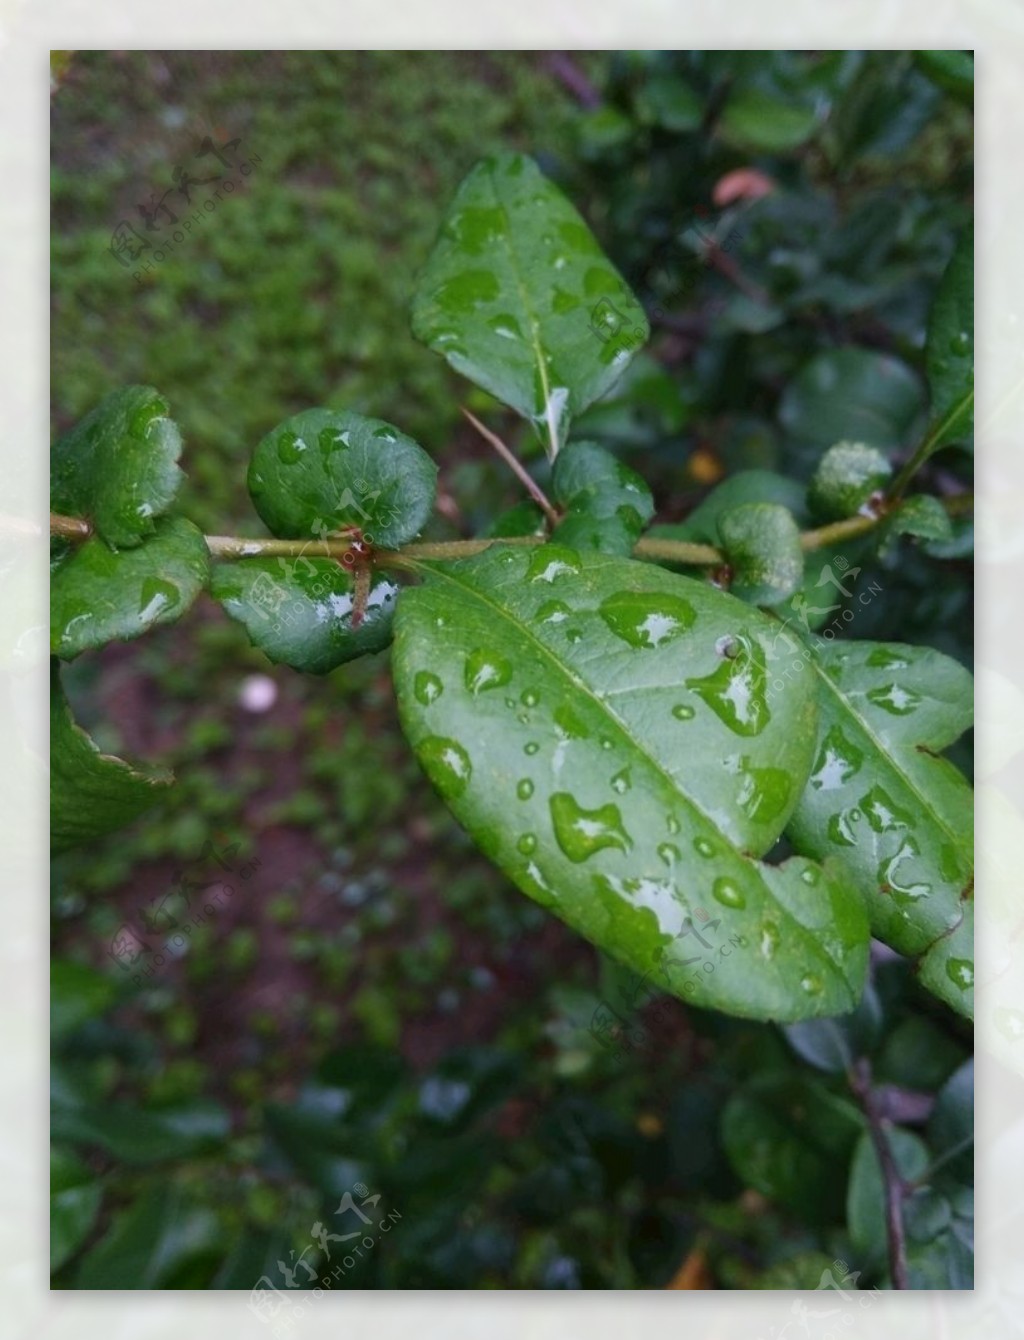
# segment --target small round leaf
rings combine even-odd
[[[813,513],[825,520],[844,518],[857,514],[873,493],[885,488],[891,475],[891,464],[877,448],[861,442],[844,441],[834,444],[822,457],[809,486],[808,503]]]

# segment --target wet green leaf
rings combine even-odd
[[[214,1211],[194,1204],[177,1186],[163,1186],[148,1188],[129,1208],[119,1213],[105,1236],[83,1259],[75,1279],[77,1289],[153,1289],[168,1285],[174,1273],[190,1259],[216,1252],[221,1246],[222,1230]]]
[[[928,1140],[936,1158],[944,1160],[944,1167],[947,1172],[968,1183],[973,1182],[974,1154],[974,1063],[972,1058],[958,1068],[939,1092],[927,1128]]]
[[[974,904],[972,896],[962,902],[963,917],[950,933],[937,940],[922,956],[918,965],[919,981],[929,990],[961,1013],[973,1019],[974,1009]]]
[[[54,1139],[74,1144],[102,1148],[120,1161],[135,1165],[148,1165],[210,1153],[221,1147],[230,1130],[230,1120],[226,1111],[216,1103],[205,1099],[196,1099],[161,1108],[142,1108],[126,1102],[111,1102],[101,1105],[68,1106],[55,1101],[51,1121],[51,1133]]]
[[[773,503],[747,503],[721,512],[718,518],[719,539],[733,573],[729,588],[735,596],[751,603],[769,606],[776,605],[792,596],[804,578],[804,559],[800,541],[800,532],[792,513],[786,507]]]
[[[833,884],[830,874],[797,859],[777,868],[756,860],[775,844],[812,760],[816,710],[809,678],[778,692],[766,668],[766,649],[776,629],[760,612],[699,582],[628,560],[597,558],[552,543],[531,553],[492,551],[454,565],[423,565],[426,585],[404,592],[396,619],[394,670],[403,727],[430,779],[481,848],[528,894],[609,953],[684,999],[741,1015],[789,1020],[849,1010],[861,995],[866,961],[866,925],[859,901]]]
[[[796,1053],[811,1064],[824,1071],[839,1074],[847,1071],[858,1057],[868,1055],[880,1039],[883,1022],[882,1008],[873,986],[869,984],[855,1011],[830,1018],[805,1021],[787,1026],[784,1030],[787,1041]]]
[[[103,1193],[102,1188],[91,1169],[70,1151],[59,1147],[52,1147],[50,1155],[50,1271],[56,1271],[79,1250],[88,1236],[97,1218]]]
[[[558,456],[553,473],[553,487],[556,501],[567,511],[555,534],[555,541],[585,552],[599,552],[628,556],[655,511],[650,491],[640,476],[603,448],[591,442],[577,441],[569,444]]]
[[[637,91],[635,102],[637,116],[642,123],[660,126],[666,130],[681,133],[698,129],[704,117],[704,108],[701,98],[681,77],[670,75],[655,75],[644,82]]]
[[[256,447],[248,473],[248,487],[257,512],[273,534],[286,538],[323,537],[346,527],[358,527],[371,542],[383,548],[396,548],[416,536],[429,518],[436,492],[437,466],[416,442],[391,425],[353,412],[313,409],[297,414],[275,427]]]
[[[173,500],[184,477],[177,464],[183,442],[176,424],[167,416],[168,404],[152,387],[130,386],[111,393],[89,414],[53,445],[51,456],[51,510],[89,520],[109,545],[132,547],[154,531],[154,520],[165,512]]]
[[[97,535],[77,546],[51,578],[51,651],[63,659],[71,659],[86,649],[102,646],[113,640],[129,640],[140,636],[152,627],[176,621],[185,613],[209,579],[209,556],[203,535],[187,520],[179,517],[158,520],[153,535],[135,548],[114,550]]]
[[[933,451],[952,442],[970,443],[973,432],[974,371],[974,235],[972,226],[960,239],[940,284],[930,318],[926,346],[926,364],[932,399],[933,435]]]
[[[787,831],[797,850],[816,859],[838,856],[868,905],[873,933],[904,954],[917,957],[960,924],[973,881],[972,794],[962,774],[939,754],[971,726],[973,685],[969,673],[955,661],[928,648],[866,642],[821,645],[811,663],[819,685],[820,711],[816,759]],[[967,1013],[969,982],[965,979],[955,1007]]]
[[[532,422],[552,458],[563,447],[571,421],[612,386],[650,333],[642,308],[573,206],[528,156],[502,153],[481,160],[464,180],[446,216],[437,241],[418,282],[412,309],[413,333],[460,372]]]
[[[831,446],[821,459],[808,487],[808,503],[813,513],[823,521],[855,516],[872,495],[886,487],[892,472],[891,463],[878,449],[861,442],[844,441]]]
[[[918,494],[904,500],[886,520],[886,528],[890,533],[911,535],[921,539],[946,543],[954,538],[953,525],[947,512],[938,499],[930,495]]]
[[[400,588],[386,575],[374,573],[362,623],[353,629],[354,578],[342,562],[330,558],[296,559],[255,558],[214,565],[211,580],[211,594],[224,605],[227,613],[244,625],[252,642],[272,660],[309,673],[326,673],[342,663],[386,647],[390,642],[394,604]]]
[[[158,800],[172,780],[169,774],[151,769],[139,769],[114,756],[103,754],[83,730],[75,724],[60,684],[58,666],[54,663],[51,671],[50,742],[51,755],[50,818],[51,850],[58,853],[101,836],[130,822]]]

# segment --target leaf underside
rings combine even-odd
[[[787,1020],[850,1010],[859,998],[866,967],[867,926],[860,900],[820,868],[799,857],[774,867],[756,859],[772,848],[793,808],[814,749],[816,712],[813,688],[799,683],[777,693],[764,667],[774,626],[763,614],[706,585],[644,564],[547,545],[530,554],[492,551],[456,564],[422,566],[426,583],[402,594],[396,615],[394,669],[402,726],[433,784],[482,849],[522,890],[603,949],[686,1000],[739,1015]]]

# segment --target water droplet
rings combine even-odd
[[[549,802],[555,835],[559,845],[567,858],[575,863],[581,863],[600,850],[610,848],[626,851],[633,845],[623,826],[621,815],[617,807],[611,804],[588,810],[580,806],[572,795],[561,791],[552,795]]]
[[[511,340],[522,340],[523,336],[521,327],[515,317],[507,313],[502,313],[488,319],[488,324],[495,334],[503,338]]]
[[[725,635],[716,640],[715,647],[716,653],[721,657],[729,659],[735,659],[741,654],[742,648],[735,637],[729,635]]]
[[[715,847],[713,843],[706,839],[702,838],[697,838],[693,844],[695,849],[699,855],[705,858],[711,858],[715,853]]]
[[[617,592],[602,602],[599,613],[611,632],[634,648],[655,649],[679,637],[692,625],[696,617],[693,607],[686,601],[678,597],[668,595],[624,592]]]
[[[539,695],[536,691],[528,689],[521,696],[521,701],[526,707],[536,707],[540,700]]]
[[[520,800],[528,800],[532,795],[534,791],[534,784],[530,779],[524,778],[518,782],[516,790],[517,795]]]
[[[898,669],[907,668],[908,663],[905,658],[882,645],[878,645],[868,656],[866,664],[871,667]]]
[[[681,854],[679,850],[675,845],[668,843],[662,843],[657,848],[657,853],[659,857],[665,865],[671,868],[680,858]]]
[[[528,742],[524,748],[524,753],[531,757],[539,751],[539,744],[535,742]]]
[[[317,445],[322,457],[327,460],[337,451],[347,449],[349,442],[349,434],[333,428],[326,427],[321,429],[317,437]]]
[[[550,584],[560,577],[578,574],[581,570],[581,563],[577,552],[564,546],[550,544],[540,547],[532,556],[527,571],[527,578],[532,581],[543,581]]]
[[[569,703],[563,703],[554,711],[554,722],[559,731],[570,739],[589,739],[592,733],[590,727],[580,714]]]
[[[480,648],[471,653],[466,660],[464,674],[465,683],[468,690],[474,695],[507,684],[512,676],[512,666],[504,657]]]
[[[672,709],[672,714],[674,718],[683,721],[692,719],[695,714],[695,710],[692,706],[685,704],[676,704]]]
[[[902,716],[911,714],[921,702],[921,696],[896,684],[891,684],[868,691],[866,697],[870,701],[892,715]]]
[[[759,948],[762,957],[766,959],[772,959],[781,939],[779,929],[775,923],[769,921],[762,924]]]
[[[680,824],[677,818],[670,813],[667,817],[666,822],[667,831],[673,835],[677,835],[680,831]]]
[[[437,676],[428,671],[421,671],[416,674],[414,681],[414,693],[418,701],[425,705],[429,705],[438,699],[443,694],[443,684]]]
[[[860,805],[873,831],[877,833],[891,832],[908,829],[913,823],[912,815],[901,809],[881,786],[874,786],[861,798]]]
[[[601,749],[608,750],[613,749],[613,741],[608,737],[601,737],[600,742]]]
[[[163,416],[164,412],[159,402],[152,401],[139,407],[131,414],[129,422],[129,431],[135,437],[148,438],[150,428],[155,421]]]
[[[811,785],[817,790],[829,791],[838,789],[859,772],[864,760],[863,752],[846,738],[839,726],[832,726],[823,741],[810,778]]]
[[[277,454],[281,463],[289,465],[297,463],[300,459],[305,446],[294,432],[286,430],[278,435],[276,444]]]
[[[746,904],[745,896],[735,883],[726,878],[718,878],[713,885],[712,892],[715,899],[725,906],[733,908],[743,908]]]
[[[442,796],[447,799],[455,799],[464,792],[472,774],[471,761],[462,746],[453,740],[437,736],[430,736],[423,739],[418,747],[418,753],[429,778]]]
[[[766,676],[763,653],[746,639],[741,639],[746,654],[733,660],[725,659],[709,676],[686,679],[686,685],[700,696],[730,730],[744,736],[754,736],[760,734],[770,722],[770,712],[767,701]]]
[[[627,766],[611,778],[611,785],[614,791],[618,794],[624,794],[631,789],[631,781],[630,770]]]
[[[566,630],[566,637],[568,642],[572,644],[576,644],[582,640],[583,635],[580,629],[574,627]]]
[[[971,334],[965,331],[960,331],[952,339],[950,343],[950,351],[955,355],[961,357],[968,355],[971,351],[973,346],[973,342]]]
[[[533,834],[524,834],[518,839],[517,846],[518,851],[525,855],[530,855],[536,848],[537,843],[536,838]]]
[[[813,974],[807,974],[801,979],[800,984],[802,990],[809,995],[817,995],[821,993],[823,989],[823,984],[820,978]]]
[[[737,802],[749,818],[761,823],[770,823],[784,813],[790,801],[792,783],[790,776],[785,770],[774,768],[754,768],[745,757],[742,761],[741,782],[737,796]]]
[[[801,871],[801,878],[803,882],[810,886],[816,886],[819,882],[819,871],[813,867],[807,867]]]
[[[571,612],[568,606],[558,600],[552,600],[544,603],[537,612],[537,621],[542,624],[560,624],[570,617]]]
[[[179,588],[167,581],[154,577],[148,577],[142,582],[138,612],[140,620],[146,623],[175,608],[180,602],[180,593]]]

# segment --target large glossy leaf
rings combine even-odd
[[[459,371],[534,423],[552,458],[565,442],[570,421],[614,384],[635,352],[646,342],[650,330],[642,308],[573,206],[528,157],[517,154],[492,155],[477,164],[460,186],[418,283],[412,310],[413,333]]]
[[[184,614],[208,581],[209,557],[205,541],[198,529],[183,518],[175,517],[158,520],[154,534],[136,548],[115,550],[96,535],[79,545],[61,564],[51,577],[51,651],[65,660],[110,641],[135,639],[152,627],[177,620]]]
[[[974,374],[974,235],[972,226],[960,239],[940,285],[930,318],[926,348],[926,363],[932,398],[933,432],[933,449],[952,442],[970,440],[973,428]]]
[[[248,473],[248,487],[257,511],[270,530],[279,537],[321,537],[346,527],[357,527],[377,545],[393,549],[416,536],[429,517],[435,497],[437,466],[416,442],[390,424],[352,412],[314,409],[301,412],[278,425],[256,446]]]
[[[130,822],[159,799],[172,780],[169,774],[154,770],[137,768],[114,756],[103,754],[84,731],[75,724],[61,687],[58,668],[55,661],[51,671],[50,738],[51,759],[50,808],[51,851],[58,853],[81,843],[90,841]]]
[[[253,643],[272,660],[309,673],[325,673],[350,659],[385,648],[390,641],[394,604],[399,588],[389,577],[374,573],[362,623],[353,629],[354,579],[341,562],[331,559],[295,559],[255,558],[214,565],[210,593],[223,604],[228,613],[244,625]]]
[[[812,758],[815,723],[814,693],[804,681],[777,691],[766,669],[766,646],[775,628],[761,613],[708,586],[650,566],[549,545],[530,553],[493,550],[458,564],[424,566],[426,585],[403,593],[396,617],[394,669],[403,726],[429,777],[479,845],[522,889],[613,956],[642,972],[659,972],[659,983],[686,1000],[743,1015],[789,1020],[849,1010],[860,996],[866,963],[866,924],[859,898],[837,888],[826,871],[797,859],[777,868],[755,859],[771,848],[797,799]]]
[[[89,519],[100,536],[114,546],[133,547],[154,530],[154,519],[164,513],[176,494],[183,475],[177,465],[182,443],[177,425],[167,416],[168,404],[152,387],[132,386],[113,392],[53,446],[51,457],[51,508],[57,512]]]
[[[837,855],[867,902],[874,933],[899,951],[917,958],[960,925],[973,885],[973,822],[971,790],[962,775],[940,755],[972,722],[972,686],[970,674],[956,662],[928,648],[864,642],[823,645],[811,663],[820,689],[819,735],[814,768],[786,831],[798,850],[817,859]],[[960,1012],[969,1013],[973,974],[954,995]]]

